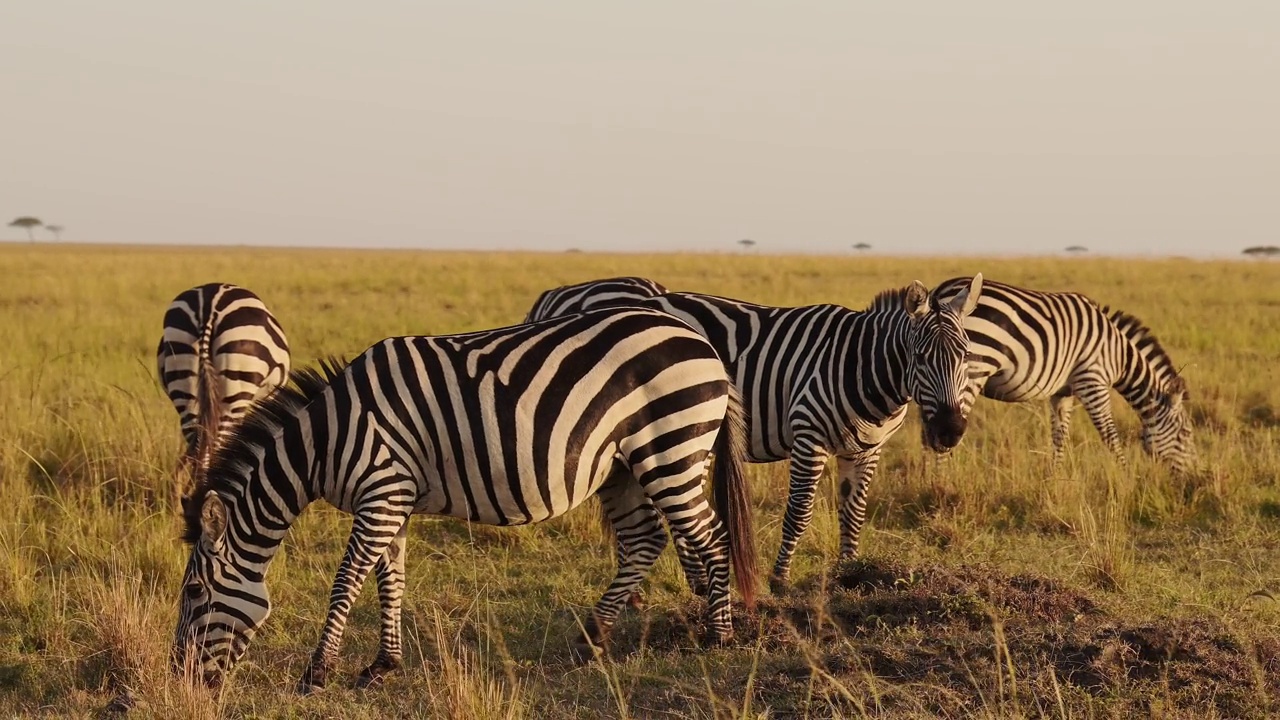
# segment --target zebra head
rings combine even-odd
[[[983,276],[976,274],[968,287],[950,299],[945,301],[934,298],[918,280],[909,287],[904,297],[904,306],[910,321],[908,336],[907,390],[920,407],[925,445],[938,453],[953,449],[960,441],[967,427],[967,410],[965,398],[969,381],[968,359],[970,343],[962,322],[975,310],[981,293]]]
[[[224,676],[242,656],[253,635],[271,613],[268,592],[259,572],[245,569],[230,550],[226,535],[228,523],[226,506],[215,491],[207,491],[199,509],[199,538],[188,538],[192,544],[191,556],[183,577],[178,621],[171,658],[175,672],[185,673],[211,687],[219,687]],[[186,496],[183,500],[185,512],[195,512],[189,505],[200,501]]]
[[[1176,473],[1187,473],[1194,467],[1197,457],[1192,437],[1192,427],[1185,403],[1187,392],[1186,381],[1180,376],[1175,376],[1165,384],[1164,389],[1155,391],[1155,404],[1142,414],[1142,446],[1147,453],[1170,464]]]

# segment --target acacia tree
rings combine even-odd
[[[1280,247],[1274,246],[1254,246],[1243,249],[1243,254],[1253,257],[1271,257],[1280,256]]]
[[[60,236],[65,228],[59,224],[45,224],[45,229],[55,236],[55,241],[60,241]]]
[[[860,242],[852,246],[854,249],[860,252],[865,252],[873,247],[869,244],[864,242]]]
[[[737,242],[745,249],[749,249],[756,245],[756,241],[749,239],[742,239]]]
[[[1077,245],[1073,245],[1066,248],[1066,252],[1074,254],[1080,254],[1087,253],[1087,248],[1083,246]]]
[[[9,225],[11,227],[17,227],[24,228],[27,232],[30,242],[34,242],[34,238],[33,229],[42,225],[42,221],[36,217],[26,216],[22,216],[13,220]]]

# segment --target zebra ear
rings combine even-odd
[[[201,531],[201,541],[208,543],[211,547],[221,542],[227,526],[227,515],[225,506],[219,496],[211,490],[206,493],[203,501],[200,514]]]
[[[921,282],[917,280],[912,283],[908,288],[904,296],[904,308],[908,315],[916,319],[922,317],[928,313],[930,309],[929,300],[929,293],[927,289]]]
[[[968,317],[975,309],[981,296],[983,281],[982,273],[978,273],[972,279],[969,287],[957,294],[949,303],[950,310],[962,318]]]

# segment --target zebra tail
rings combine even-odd
[[[193,476],[194,485],[198,487],[204,482],[215,449],[219,428],[219,423],[222,412],[222,400],[216,373],[210,354],[210,338],[206,337],[202,341],[198,356],[197,396],[200,404],[197,425],[197,443]]]
[[[713,483],[713,494],[717,513],[726,527],[735,582],[748,609],[754,609],[758,576],[758,563],[750,493],[745,470],[745,460],[747,448],[745,413],[740,392],[730,383],[729,402],[725,417],[716,441]]]

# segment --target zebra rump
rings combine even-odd
[[[163,332],[157,350],[158,377],[179,416],[186,447],[181,463],[206,462],[218,438],[245,414],[253,403],[286,381],[290,365],[289,347],[284,331],[260,298],[249,289],[226,283],[211,283],[186,290],[174,299],[164,315]]]

